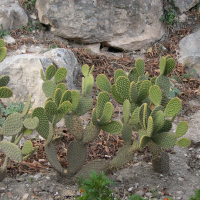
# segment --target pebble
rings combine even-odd
[[[27,193],[23,195],[23,200],[27,200],[29,196],[29,194]]]
[[[128,190],[130,193],[133,189],[133,187],[130,187]]]
[[[2,187],[0,187],[0,193],[5,192],[6,188]]]
[[[180,177],[178,177],[178,181],[184,181],[184,179]]]
[[[144,194],[145,193],[141,190],[140,190],[135,193],[138,195],[143,196]]]
[[[152,197],[152,193],[149,192],[145,194],[147,197]]]

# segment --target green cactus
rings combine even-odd
[[[101,91],[105,91],[109,93],[111,92],[111,85],[107,77],[103,74],[99,74],[96,79],[96,82],[98,86]]]
[[[1,62],[5,59],[7,52],[7,48],[5,47],[0,47],[0,62]]]
[[[9,76],[5,75],[3,76],[1,76],[0,79],[0,87],[6,86],[9,82],[10,80]]]
[[[64,80],[67,75],[67,69],[64,67],[60,67],[62,68],[59,68],[56,72],[54,76],[54,82],[57,83],[58,83]]]
[[[34,118],[27,118],[23,121],[23,125],[28,129],[33,130],[37,128],[39,124],[39,119],[36,117],[32,117]]]
[[[56,67],[53,65],[49,65],[46,70],[45,75],[45,80],[49,80],[55,75],[56,71]]]
[[[22,154],[28,155],[26,154],[28,154],[32,151],[33,145],[31,141],[29,140],[27,140],[24,145],[22,149]]]

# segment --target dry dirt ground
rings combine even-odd
[[[167,175],[155,173],[152,169],[150,160],[151,156],[148,151],[136,153],[133,159],[133,161],[121,169],[112,173],[108,177],[115,181],[116,185],[113,189],[116,195],[122,199],[127,199],[127,196],[136,193],[150,199],[165,199],[169,197],[179,200],[188,200],[191,195],[194,195],[194,191],[200,187],[200,132],[199,134],[200,110],[195,108],[200,108],[200,104],[198,99],[191,101],[185,101],[189,107],[197,109],[190,114],[178,116],[173,126],[173,131],[174,131],[178,123],[183,120],[189,121],[189,129],[186,135],[192,141],[192,145],[188,148],[184,148],[176,147],[170,151],[171,173]],[[17,171],[14,176],[10,176],[4,179],[0,184],[0,199],[4,200],[9,199],[22,199],[26,200],[33,199],[45,200],[62,199],[75,199],[75,195],[80,195],[77,184],[66,184],[64,180],[56,174],[52,168],[48,165],[42,168],[40,163],[43,163],[44,159],[42,158],[37,162],[29,163],[32,164],[36,163],[33,167],[40,169],[35,174],[25,173],[22,174]],[[17,53],[34,53],[39,50],[44,51],[49,50],[50,47],[44,45],[39,38],[48,38],[49,44],[53,44],[54,39],[59,40],[66,45],[71,45],[71,47],[80,47],[81,45],[70,42],[70,44],[66,41],[55,37],[47,32],[39,31],[39,36],[35,36],[34,32],[27,32],[25,29],[18,31],[14,31],[10,34],[16,38],[21,34],[21,40],[13,46],[12,45],[8,46],[8,55],[13,55]],[[194,19],[189,24],[193,23],[193,31],[200,26]],[[137,52],[136,52],[134,53],[129,53],[128,56],[145,56]],[[27,37],[33,37],[35,44],[28,42]],[[157,56],[157,52],[153,51],[151,56]],[[118,52],[117,56],[121,56],[123,54]],[[116,56],[116,54],[108,52],[113,56]],[[87,57],[85,61],[89,62]],[[21,44],[24,42],[25,46]],[[156,45],[159,46],[157,42]]]

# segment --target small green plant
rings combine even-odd
[[[30,9],[33,10],[35,6],[36,0],[26,0],[24,4],[24,8],[26,9]]]
[[[104,172],[97,174],[95,170],[92,170],[90,174],[90,178],[88,179],[84,179],[84,175],[81,176],[81,178],[77,178],[78,180],[79,190],[84,194],[80,197],[77,197],[77,199],[82,200],[92,200],[96,199],[101,200],[114,200],[113,192],[109,189],[110,186],[114,184],[114,182],[110,180],[105,176]]]
[[[35,21],[35,25],[32,24],[32,20],[30,18],[26,26],[22,26],[19,28],[20,30],[24,29],[29,32],[32,32],[34,30],[40,29],[39,22],[38,20]]]
[[[140,195],[134,194],[135,195],[129,196],[129,200],[144,200]]]
[[[49,46],[47,50],[48,51],[49,51],[53,49],[58,48],[58,45],[53,44],[49,45]]]
[[[3,106],[0,102],[0,106],[2,114],[2,118],[0,124],[0,126],[2,126],[6,118],[7,117],[11,114],[17,112],[22,112],[24,107],[24,103],[20,102],[18,103],[13,103],[9,104],[5,109],[4,104]]]
[[[175,5],[174,5],[172,0],[168,0],[168,2],[165,6],[164,4],[163,11],[164,13],[160,19],[160,20],[165,22],[169,25],[173,25],[171,24],[176,23],[178,22],[176,13],[176,9]]]
[[[1,24],[0,37],[1,38],[5,38],[5,36],[9,35],[9,31],[7,31],[3,29],[3,25]]]
[[[194,78],[197,74],[196,70],[194,69],[193,68],[192,73],[184,74],[182,76],[183,79],[187,79]]]
[[[178,95],[180,96],[181,94],[179,89],[173,85],[171,81],[170,80],[170,85],[171,85],[169,94],[170,98],[174,98],[177,94]]]
[[[195,191],[195,195],[189,198],[191,199],[188,200],[200,200],[200,188]]]

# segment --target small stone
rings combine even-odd
[[[186,163],[184,166],[185,169],[190,169],[190,168]]]
[[[41,179],[41,175],[40,174],[36,174],[34,177],[35,178],[33,179],[37,181]]]
[[[184,154],[185,157],[187,157],[187,154]]]
[[[175,199],[180,200],[182,199],[182,197],[178,197]]]
[[[185,194],[181,191],[177,191],[176,193],[179,197],[180,196]]]
[[[179,16],[179,22],[184,23],[182,22],[186,22],[187,18],[187,15],[185,14],[183,14]]]
[[[189,148],[189,151],[192,151],[193,149],[194,148]]]
[[[137,162],[139,163],[136,163],[133,165],[134,167],[142,165],[141,164],[141,162]]]
[[[48,180],[50,180],[50,177],[48,176],[45,178]]]
[[[29,194],[27,193],[23,195],[23,200],[27,200],[29,196]]]
[[[147,197],[152,197],[152,193],[149,192],[145,194]]]
[[[128,190],[130,193],[133,189],[133,187],[130,187]]]
[[[123,181],[123,179],[121,175],[120,175],[116,178],[116,182],[117,181],[122,183]]]
[[[0,187],[0,193],[1,193],[5,192],[6,188],[2,187]]]
[[[184,179],[180,177],[178,177],[178,181],[184,181]]]
[[[5,35],[4,42],[10,44],[11,44],[15,43],[15,39],[9,35],[7,35],[6,37]]]
[[[144,192],[141,190],[137,191],[135,194],[142,196],[144,195]]]
[[[60,200],[62,198],[59,196],[55,196],[54,199],[56,200]]]
[[[61,192],[61,196],[65,197],[65,196],[69,197],[74,196],[74,192],[71,190],[63,189]]]

